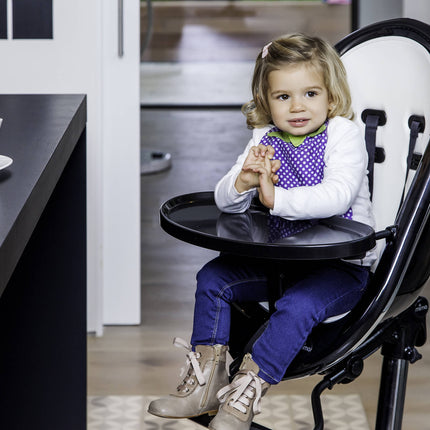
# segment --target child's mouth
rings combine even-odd
[[[302,127],[306,125],[309,121],[308,119],[303,118],[299,118],[297,119],[289,120],[288,122],[294,127]]]

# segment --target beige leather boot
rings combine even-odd
[[[148,412],[154,415],[166,418],[187,418],[194,417],[206,414],[214,415],[217,411],[219,406],[219,402],[216,395],[221,388],[228,384],[229,380],[226,368],[226,353],[229,347],[221,345],[208,346],[202,345],[197,345],[194,352],[186,342],[176,337],[173,344],[184,347],[188,350],[187,357],[187,362],[188,368],[185,376],[183,380],[177,388],[177,392],[168,396],[152,401],[148,408]]]
[[[231,384],[222,389],[218,394],[221,404],[218,413],[210,423],[208,428],[212,430],[249,430],[253,419],[254,415],[260,413],[260,408],[261,398],[267,391],[271,385],[258,377],[259,367],[252,359],[251,354],[246,354],[239,370],[235,376]]]

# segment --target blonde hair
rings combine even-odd
[[[297,33],[298,34],[285,35],[273,40],[270,44],[265,46],[258,56],[256,61],[252,83],[252,92],[253,100],[243,105],[242,112],[246,115],[249,128],[262,127],[272,122],[268,101],[268,77],[270,72],[277,70],[282,66],[303,63],[308,63],[317,68],[323,75],[324,83],[328,91],[329,105],[328,119],[337,116],[341,116],[352,119],[351,97],[346,75],[346,70],[337,52],[329,43],[320,38]]]

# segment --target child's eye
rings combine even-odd
[[[311,97],[315,97],[317,94],[317,92],[316,91],[308,91],[306,94],[307,96],[313,98]]]
[[[288,100],[289,98],[289,96],[287,94],[283,94],[279,96],[278,99],[281,100]]]

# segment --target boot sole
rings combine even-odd
[[[172,416],[162,415],[152,411],[151,412],[148,408],[148,412],[155,416],[162,418],[171,419],[186,419],[195,418],[203,415],[214,416],[217,414],[218,410],[206,411],[196,415],[184,416]]]

